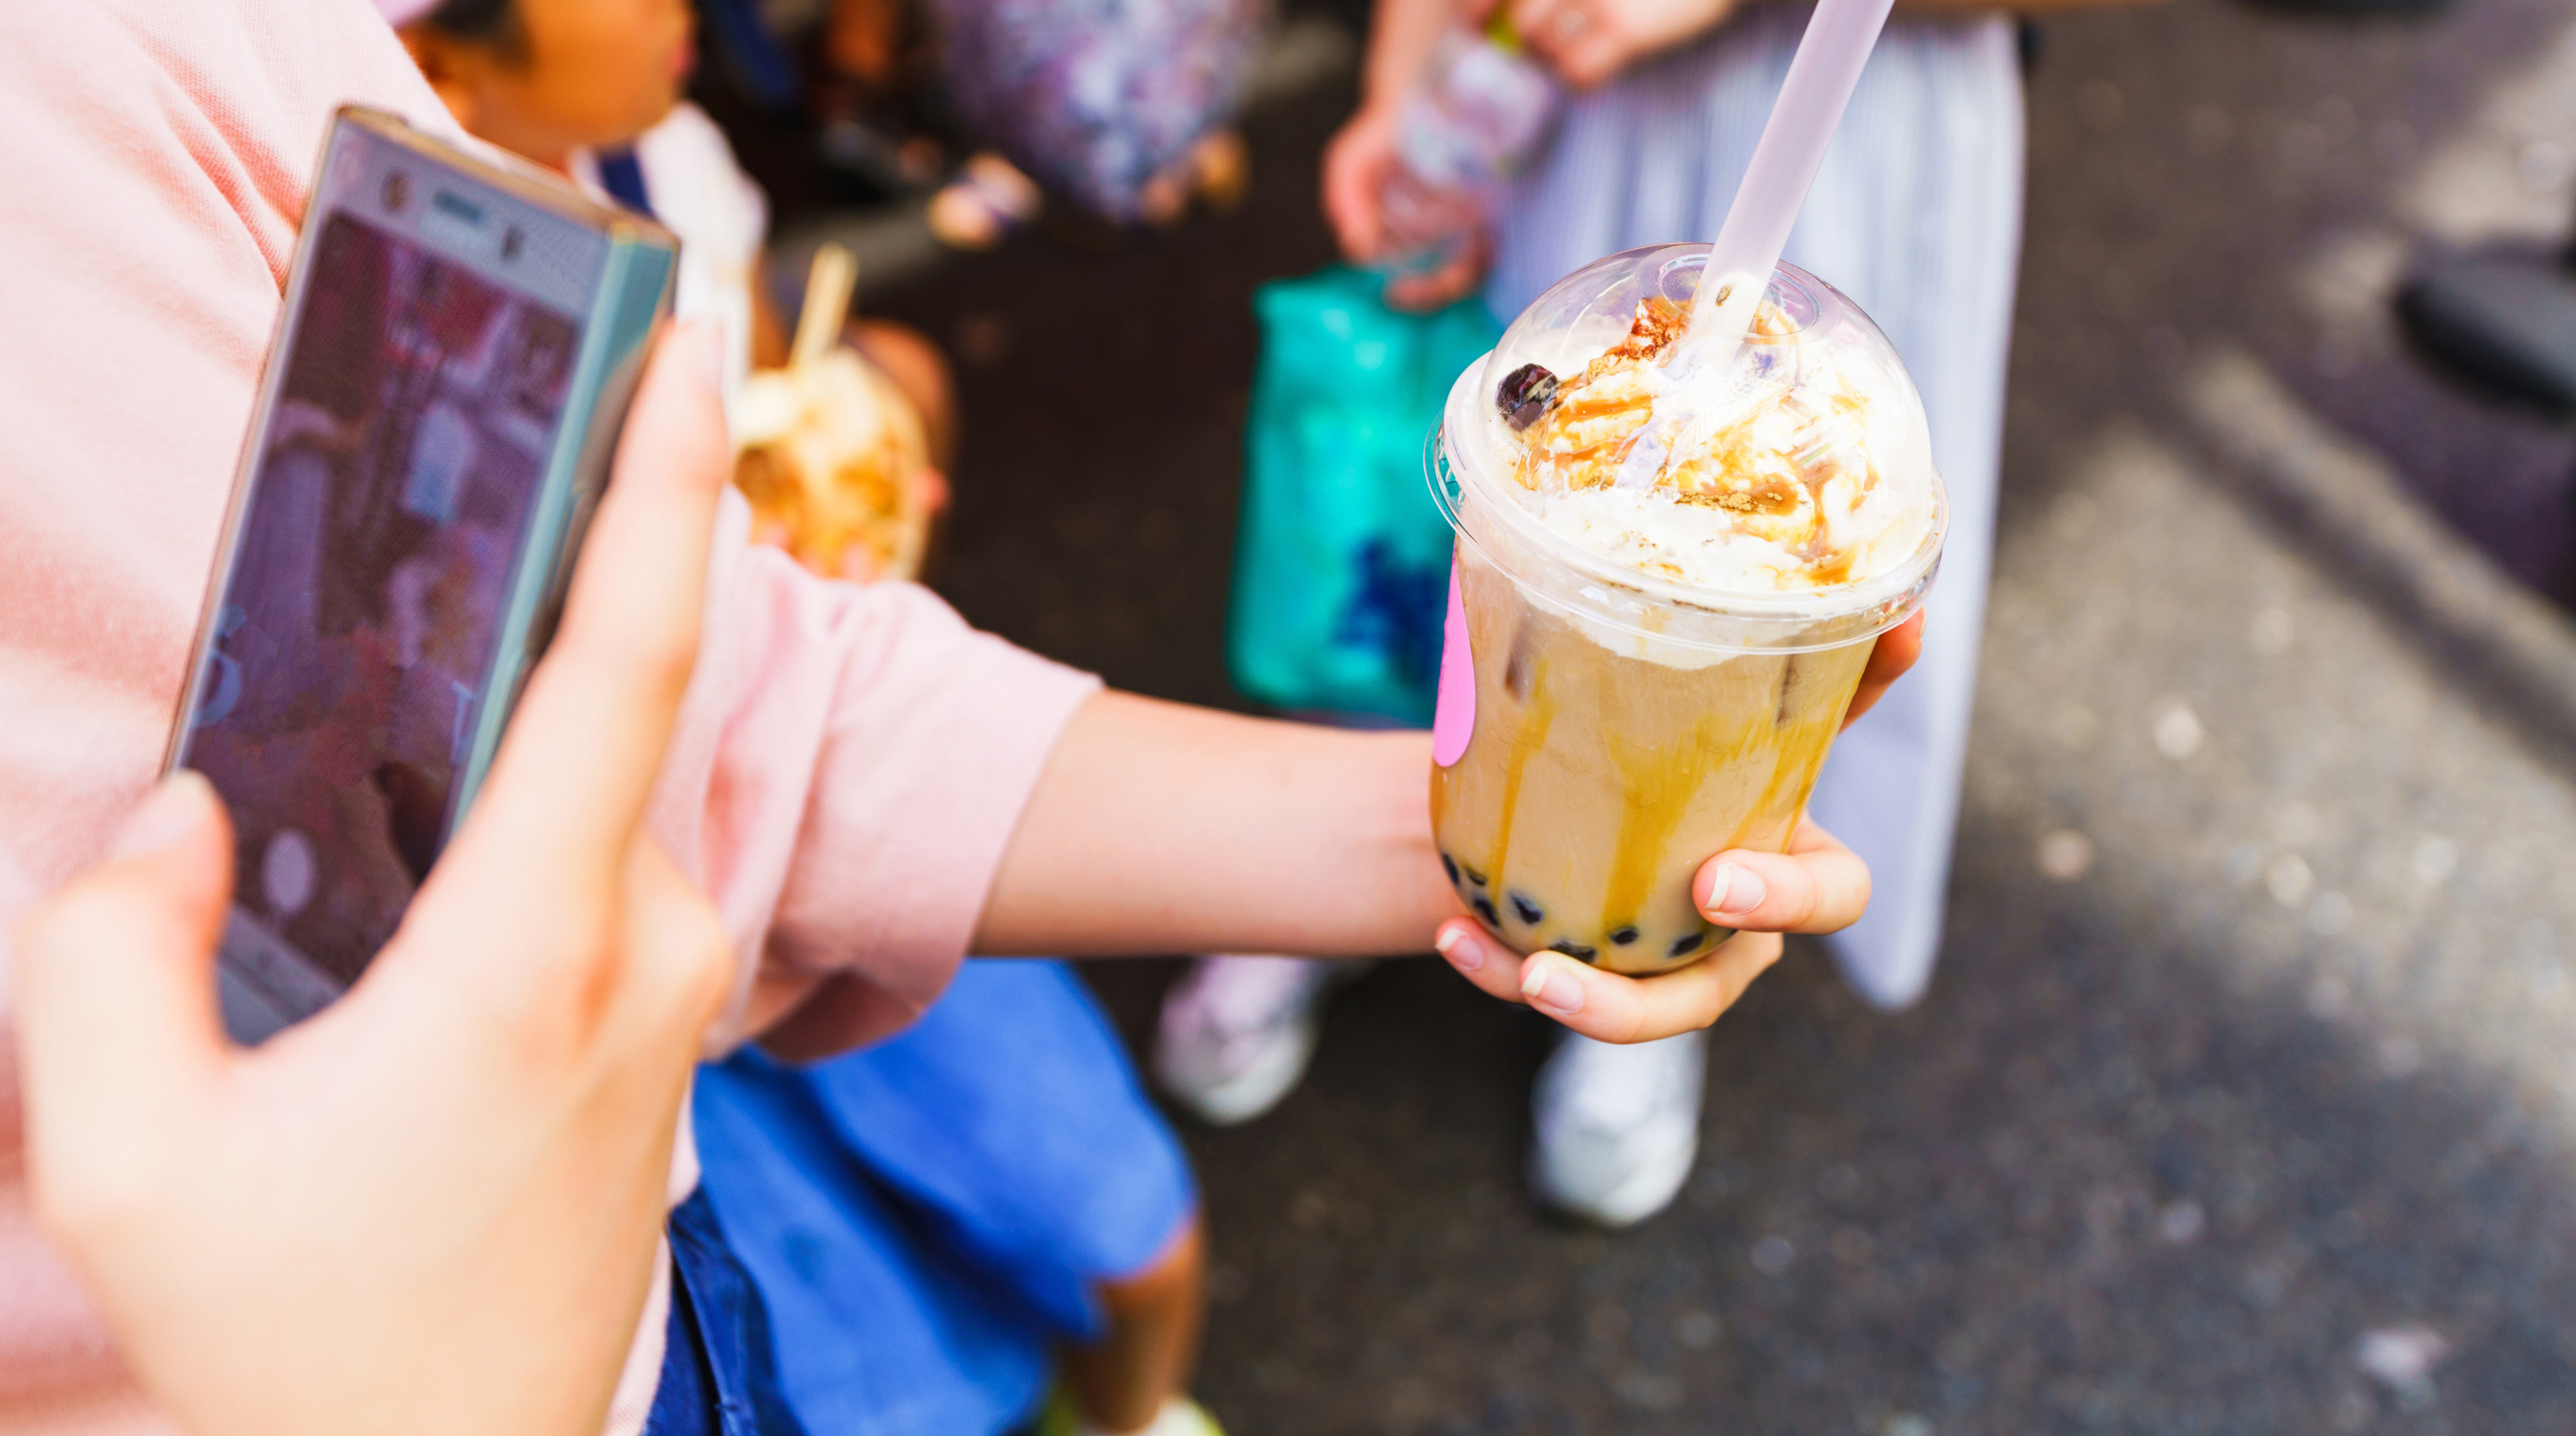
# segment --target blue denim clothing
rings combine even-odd
[[[917,1026],[871,1049],[799,1069],[749,1051],[701,1072],[693,1108],[707,1192],[774,1321],[783,1392],[808,1429],[838,1436],[987,1436],[1012,1429],[1033,1414],[1050,1383],[1052,1347],[1101,1330],[1094,1284],[1138,1273],[1163,1255],[1197,1209],[1185,1155],[1142,1091],[1121,1044],[1074,973],[1060,963],[1011,960],[969,963]]]
[[[667,1227],[675,1271],[663,1366],[644,1436],[803,1436],[803,1429],[780,1394],[771,1332],[758,1290],[734,1254],[703,1185],[671,1213]]]

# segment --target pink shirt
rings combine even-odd
[[[27,1219],[8,1023],[6,932],[27,901],[87,863],[155,775],[314,161],[331,107],[354,99],[444,127],[445,114],[366,0],[16,0],[0,6],[0,392],[0,1000],[0,1427],[14,1434],[168,1430],[120,1367],[100,1325]],[[742,539],[748,516],[730,505],[714,556],[706,645],[656,797],[654,828],[715,895],[744,960],[719,1045],[740,1039],[752,1013],[806,1001],[853,1044],[907,1021],[941,989],[969,942],[1006,841],[1061,728],[1097,682],[975,632],[923,589],[826,583]]]

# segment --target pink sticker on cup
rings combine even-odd
[[[1443,768],[1454,764],[1464,755],[1475,725],[1476,683],[1459,581],[1454,564],[1450,581],[1433,729],[1435,762]]]

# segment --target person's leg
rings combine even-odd
[[[1186,1390],[1194,1363],[1205,1309],[1205,1239],[1202,1219],[1194,1212],[1160,1255],[1139,1272],[1097,1282],[1094,1289],[1106,1318],[1104,1332],[1094,1340],[1068,1346],[1064,1361],[1065,1381],[1085,1423],[1099,1431],[1125,1433],[1149,1429],[1172,1399]]]

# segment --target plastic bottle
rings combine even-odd
[[[1452,257],[1476,234],[1505,186],[1544,144],[1556,118],[1562,93],[1555,76],[1523,50],[1506,17],[1500,11],[1482,34],[1459,27],[1441,37],[1421,78],[1403,102],[1396,124],[1397,167],[1380,197],[1389,243],[1385,267],[1401,272],[1434,268]]]

